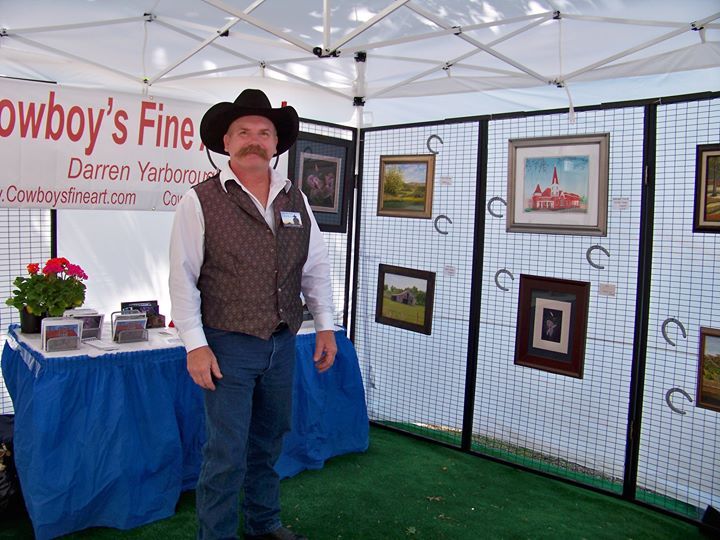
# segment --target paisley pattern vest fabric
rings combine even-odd
[[[248,194],[234,180],[226,181],[227,193],[223,190],[218,176],[214,176],[195,187],[203,211],[205,224],[204,259],[198,282],[200,292],[203,324],[212,328],[245,333],[267,340],[281,322],[285,322],[293,332],[297,332],[302,322],[302,304],[300,299],[302,268],[307,258],[310,234],[310,221],[302,195],[295,186],[278,194],[273,205],[276,227],[276,235],[269,227]],[[301,226],[284,226],[280,212],[293,212],[300,216]]]

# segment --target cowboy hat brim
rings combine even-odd
[[[221,102],[211,107],[202,118],[200,126],[200,134],[202,142],[206,147],[214,152],[227,155],[223,139],[230,125],[237,119],[243,116],[254,115],[265,117],[273,123],[276,129],[278,141],[275,155],[280,155],[291,147],[297,138],[299,130],[299,121],[297,111],[289,105],[279,108],[266,108],[248,107],[228,102]]]

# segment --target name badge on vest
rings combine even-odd
[[[288,227],[302,228],[303,226],[300,212],[280,211],[283,226]]]

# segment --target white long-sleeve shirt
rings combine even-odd
[[[194,189],[190,189],[183,196],[176,209],[170,241],[170,269],[169,286],[172,305],[171,317],[188,352],[208,344],[203,331],[200,293],[197,284],[204,257],[204,237],[205,227],[202,207]],[[334,329],[334,308],[330,275],[330,264],[324,239],[307,200],[303,193],[311,228],[308,255],[302,273],[301,290],[306,303],[313,316],[316,331]],[[221,186],[226,190],[225,181],[234,180],[248,194],[272,231],[276,232],[273,204],[280,191],[291,187],[291,181],[272,169],[267,207],[263,207],[259,200],[245,188],[227,164],[220,171]]]

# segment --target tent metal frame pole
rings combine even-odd
[[[393,85],[391,85],[373,93],[369,97],[374,98],[389,92],[397,88],[408,84],[435,72],[439,69],[447,69],[452,66],[457,64],[463,60],[484,51],[489,50],[496,45],[543,23],[550,19],[541,18],[519,29],[497,39],[487,45],[483,45],[473,39],[465,37],[460,34],[463,39],[476,46],[477,48],[442,64],[436,63],[434,67],[414,76]],[[536,78],[539,77],[544,83],[548,83],[548,78],[535,74]],[[518,67],[513,61],[508,62],[515,67]],[[442,24],[436,21],[430,21],[438,25]],[[524,68],[520,70],[527,72]]]
[[[241,19],[249,24],[267,32],[283,40],[288,42],[311,54],[313,47],[302,41],[295,38],[279,29],[265,23],[218,0],[202,0],[206,3],[218,9]]]
[[[88,59],[80,57],[62,50],[39,43],[24,37],[18,35],[8,36],[10,38],[21,42],[32,47],[47,51],[60,56],[82,63],[93,66],[129,79],[136,82],[139,82],[139,77],[111,68],[106,65],[98,63]]]
[[[38,33],[80,29],[106,26],[137,22],[141,22],[145,20],[145,16],[132,17],[116,19],[112,19],[81,23],[76,23],[52,26],[17,28],[7,30],[8,35]]]
[[[457,36],[485,52],[540,81],[547,83],[547,78],[537,73],[526,66],[492,49],[492,45],[486,45],[460,32]],[[441,27],[448,28],[447,24],[432,14],[414,5],[407,6],[420,15]],[[548,12],[545,18],[541,18],[533,24],[527,26],[520,30],[524,31],[530,28],[552,19],[552,14]],[[503,40],[509,39],[510,36],[518,35],[519,31],[503,36]],[[492,43],[496,45],[497,41]]]
[[[198,53],[206,48],[231,28],[239,22],[239,20],[229,22],[225,25],[217,30],[215,34],[210,36],[205,39],[190,52],[179,58],[174,62],[148,80],[148,84],[152,84]],[[156,20],[154,22],[168,28],[175,29],[172,25]]]
[[[362,25],[346,35],[340,40],[334,44],[330,50],[335,51],[359,35],[373,26],[378,22],[401,7],[407,4],[410,0],[396,0],[394,3],[388,6]]]
[[[626,50],[591,64],[585,67],[566,75],[563,79],[569,80],[579,75],[595,69],[604,65],[642,50],[685,33],[689,31],[693,31],[691,26],[686,25],[682,28],[674,30]],[[704,20],[697,22],[698,26],[703,26],[705,23],[720,17],[720,12],[703,19]]]

